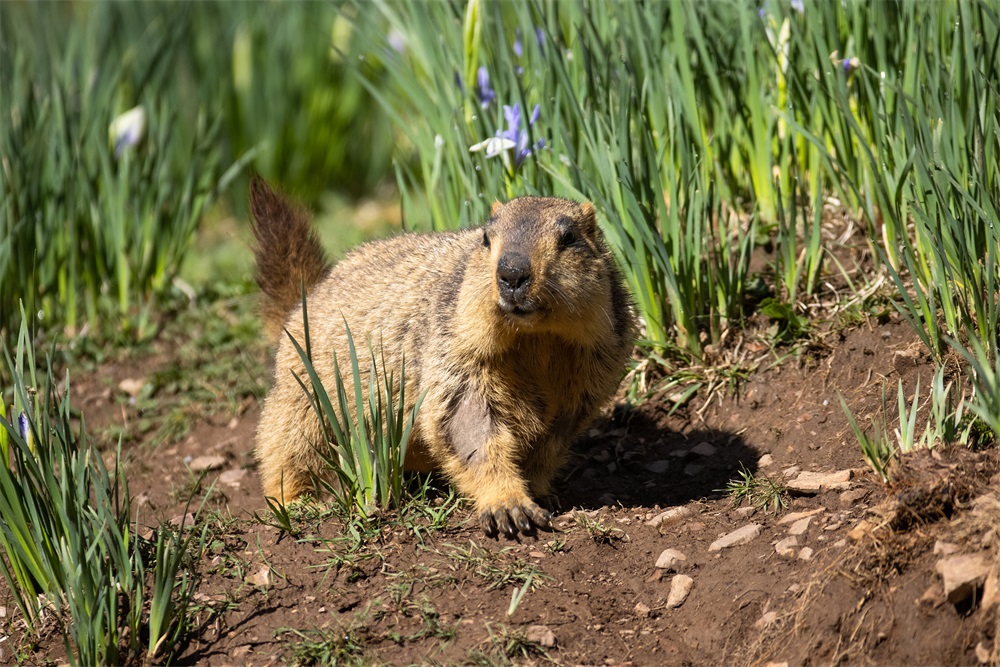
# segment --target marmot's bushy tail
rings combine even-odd
[[[254,176],[251,181],[250,190],[251,229],[255,240],[254,251],[256,263],[255,279],[262,291],[261,315],[267,332],[272,341],[277,340],[292,309],[300,307],[303,287],[307,290],[320,281],[330,265],[311,223],[309,214],[303,207],[287,200],[272,189],[262,178]]]

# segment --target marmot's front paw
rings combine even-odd
[[[543,509],[530,500],[525,500],[519,504],[505,507],[497,507],[484,510],[480,515],[480,521],[485,534],[491,537],[497,534],[498,530],[509,538],[515,538],[519,531],[524,534],[530,534],[535,532],[536,528],[547,530],[551,529],[551,512]]]

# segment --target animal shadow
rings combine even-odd
[[[589,510],[611,505],[630,507],[673,507],[695,500],[722,496],[727,482],[739,477],[741,469],[754,474],[760,453],[747,445],[738,434],[717,430],[699,430],[681,433],[659,426],[641,410],[625,413],[618,412],[609,421],[597,423],[587,435],[574,445],[573,454],[555,484],[554,505],[559,509],[578,507]]]

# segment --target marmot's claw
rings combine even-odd
[[[522,533],[526,534],[534,532],[535,527],[525,512],[522,507],[515,507],[509,510],[509,514],[517,527]]]
[[[500,509],[494,513],[499,528],[508,538],[513,539],[517,537],[518,532],[511,520],[511,518],[506,510]]]
[[[519,533],[526,535],[534,534],[537,529],[551,530],[551,512],[541,508],[533,502],[529,501],[522,505],[483,511],[480,515],[480,522],[484,532],[489,537],[493,537],[499,532],[512,539],[516,538]]]
[[[488,510],[481,513],[480,518],[480,522],[483,530],[487,537],[494,537],[497,533],[497,524],[492,513]]]

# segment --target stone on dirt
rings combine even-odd
[[[680,506],[666,510],[647,522],[647,525],[654,527],[659,527],[662,525],[667,525],[688,515],[692,512],[691,508],[687,506]]]
[[[790,513],[782,517],[778,521],[779,526],[795,522],[807,517],[811,517],[823,512],[825,508],[816,508],[816,509]]]
[[[795,554],[795,548],[798,543],[797,537],[791,536],[778,541],[775,545],[775,550],[778,555],[785,557],[793,557]]]
[[[759,629],[763,629],[777,621],[778,615],[776,611],[768,611],[761,616],[755,623],[755,627]]]
[[[786,487],[791,491],[810,494],[828,490],[844,490],[849,488],[849,482],[852,476],[852,470],[847,469],[829,473],[824,473],[808,471],[801,471],[796,478],[787,482]]]
[[[235,470],[230,470],[222,473],[219,477],[219,481],[223,484],[238,488],[248,471],[244,469],[237,469]]]
[[[659,556],[655,564],[655,568],[670,570],[675,570],[679,562],[686,560],[686,555],[679,551],[674,549],[666,549]]]
[[[942,558],[936,563],[935,568],[942,578],[944,589],[944,593],[949,602],[957,605],[969,598],[983,583],[990,570],[989,564],[986,559],[978,555],[961,554]]]
[[[792,523],[788,530],[789,535],[801,535],[806,532],[812,519],[813,518],[807,516]]]
[[[774,463],[773,458],[771,454],[765,454],[759,458],[758,463],[758,468],[762,468],[770,466]]]
[[[661,474],[667,472],[670,466],[669,462],[665,460],[658,460],[650,463],[645,466],[646,470],[655,474]]]
[[[716,451],[716,447],[707,442],[701,442],[690,450],[690,453],[700,456],[710,456],[714,455]]]
[[[798,557],[799,560],[810,561],[815,551],[810,547],[807,546],[802,548],[799,552]]]
[[[554,634],[548,626],[542,625],[531,625],[526,630],[526,637],[528,641],[539,645],[546,648],[553,648],[556,644],[556,639]]]
[[[761,524],[751,523],[727,534],[713,542],[709,547],[709,552],[716,552],[726,548],[747,544],[760,535],[761,528]]]
[[[271,581],[270,574],[270,569],[268,565],[264,565],[253,574],[247,577],[246,581],[252,585],[266,588],[270,586]]]
[[[226,457],[219,455],[214,455],[210,456],[200,456],[192,460],[189,465],[192,472],[199,472],[215,470],[223,467],[226,463]]]
[[[689,595],[693,585],[693,579],[687,575],[679,574],[673,577],[671,581],[671,585],[666,606],[669,608],[676,608],[682,605]]]
[[[641,602],[640,602],[635,605],[634,610],[635,614],[641,618],[645,618],[649,616],[651,611],[650,607]]]

